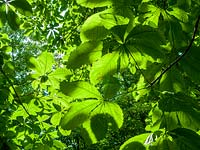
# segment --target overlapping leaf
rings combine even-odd
[[[99,105],[100,105],[101,101],[95,100],[88,100],[86,101],[73,103],[70,108],[69,110],[62,119],[60,123],[61,127],[64,129],[70,130],[75,128],[82,124],[84,122],[90,117],[90,113]]]
[[[68,96],[70,96],[76,99],[91,98],[101,99],[101,94],[99,92],[94,86],[87,82],[81,81],[76,81],[74,82],[63,82],[60,84],[60,88],[63,93]]]
[[[200,142],[199,144],[200,139],[200,135],[199,135],[195,132],[191,130],[184,128],[178,128],[174,130],[170,133],[173,138],[173,139],[177,144],[180,149],[181,150],[183,149],[188,150],[198,150],[200,146]]]
[[[159,19],[160,15],[162,11],[163,10],[153,5],[147,3],[143,3],[139,8],[139,9],[142,13],[146,13],[141,16],[143,20],[144,19],[145,20],[144,23],[145,25],[149,25],[149,26],[157,28],[158,27]]]
[[[134,54],[134,50],[136,50],[142,55],[146,55],[151,57],[155,60],[163,57],[163,53],[161,49],[160,45],[162,45],[164,39],[163,38],[162,34],[158,32],[159,31],[155,29],[148,26],[143,26],[139,25],[134,28],[133,29],[129,34],[127,38],[127,47],[130,47],[129,50],[131,53],[133,50],[133,54]]]
[[[91,119],[85,122],[83,125],[84,130],[88,133],[87,134],[83,134],[84,137],[88,143],[95,143],[99,140],[103,139],[106,135],[109,129],[115,130],[120,128],[122,126],[123,122],[123,113],[121,109],[117,104],[109,102],[105,102],[103,103],[102,103],[97,107],[95,109],[91,114]]]
[[[121,25],[126,24],[128,23],[129,19],[118,15],[112,14],[113,9],[107,9],[107,10],[97,13],[89,17],[84,23],[81,29],[80,37],[82,42],[91,41],[96,41],[104,39],[108,34],[110,29],[115,26],[117,25]]]
[[[121,53],[117,51],[113,51],[115,52],[109,53],[105,55],[98,61],[94,63],[93,64],[90,74],[90,77],[91,83],[96,84],[100,82],[106,75],[111,75],[122,69],[126,68],[128,66],[129,60],[126,54],[119,54]]]
[[[153,126],[150,130],[154,131],[159,129],[160,128],[165,128],[168,130],[172,130],[178,127],[182,127],[190,129],[196,131],[199,129],[200,125],[200,117],[199,107],[196,100],[195,100],[191,97],[188,96],[181,93],[174,94],[166,93],[167,94],[163,94],[161,99],[158,104],[158,107],[155,107],[152,111]]]
[[[68,68],[76,69],[75,68],[81,67],[81,65],[86,64],[90,64],[100,58],[102,53],[103,43],[98,41],[88,41],[90,42],[82,43],[75,51],[74,50],[71,54],[69,58],[68,63],[67,62]]]
[[[159,83],[160,89],[162,91],[176,92],[180,92],[186,90],[185,80],[183,76],[179,70],[178,72],[178,68],[171,68],[168,72],[164,74],[160,81],[160,85]]]
[[[131,150],[135,149],[140,150],[145,150],[146,148],[144,145],[145,142],[147,138],[150,134],[151,133],[143,133],[145,134],[141,134],[133,137],[129,139],[122,145],[121,144],[120,150]]]
[[[18,29],[20,24],[21,24],[20,20],[20,16],[19,16],[18,12],[23,15],[30,15],[32,12],[32,8],[30,4],[25,0],[12,0],[14,1],[9,1],[1,2],[0,5],[0,27],[6,23],[7,21],[8,23],[12,29],[16,30],[17,29]]]
[[[88,138],[94,143],[103,138],[104,138],[108,130],[109,126],[113,129],[117,129],[121,127],[123,123],[123,113],[121,109],[117,104],[109,102],[105,102],[98,100],[88,100],[86,101],[80,102],[76,102],[72,104],[70,109],[69,110],[62,119],[60,124],[63,129],[67,129],[70,130],[75,128],[82,124],[83,124],[83,128],[87,131],[89,137]],[[103,120],[100,119],[104,118],[103,119]]]
[[[200,70],[199,66],[200,62],[199,56],[200,54],[199,47],[192,47],[189,51],[187,55],[180,61],[181,66],[187,74],[194,82],[199,83],[200,83],[200,76],[199,74]]]

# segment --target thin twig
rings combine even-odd
[[[28,115],[31,116],[28,111],[23,104],[14,86],[11,81],[1,67],[0,66],[0,71],[6,79],[12,88],[18,100],[18,101],[15,102],[19,103]]]
[[[192,38],[188,46],[185,50],[183,54],[181,55],[176,59],[169,65],[164,69],[160,75],[147,86],[148,87],[152,87],[157,81],[161,79],[161,77],[175,65],[187,54],[192,46],[193,43],[195,39],[196,33],[197,33],[200,20],[200,15],[199,15],[194,27],[194,31],[192,37]]]

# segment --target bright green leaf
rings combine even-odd
[[[115,73],[127,67],[129,62],[129,60],[126,55],[127,54],[119,54],[119,52],[115,51],[114,52],[104,55],[101,59],[96,62],[94,62],[90,73],[90,79],[93,84],[96,84],[100,82],[105,76],[114,74]]]
[[[65,129],[69,130],[73,129],[77,127],[90,118],[90,114],[101,102],[102,101],[94,100],[88,100],[86,101],[80,102],[76,102],[72,104],[69,110],[64,116],[61,120],[60,124],[63,129]]]
[[[112,5],[112,1],[114,0],[76,0],[78,4],[82,5],[82,6],[91,8],[100,7],[108,6]]]
[[[143,133],[145,134],[141,134],[133,137],[127,140],[120,148],[120,150],[146,150],[145,146],[144,145],[145,142],[147,138],[150,134],[151,133]]]
[[[74,82],[61,82],[60,87],[61,90],[65,95],[70,96],[77,99],[86,98],[94,98],[101,99],[101,94],[99,92],[94,86],[87,82],[81,81],[76,81]]]
[[[50,121],[52,124],[56,126],[57,125],[59,125],[61,117],[61,112],[59,112],[54,114],[53,114]]]

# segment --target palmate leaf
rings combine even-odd
[[[100,59],[96,62],[94,62],[92,67],[91,70],[90,75],[90,79],[91,83],[96,84],[100,82],[105,76],[114,74],[115,73],[120,70],[122,70],[128,66],[129,60],[126,54],[119,54],[121,53],[117,51],[113,51],[115,52],[109,53],[105,55]]]
[[[70,130],[75,128],[82,124],[84,129],[88,130],[88,135],[93,134],[93,137],[98,137],[99,140],[100,139],[104,137],[106,133],[105,129],[107,132],[109,124],[113,124],[111,125],[112,129],[116,129],[121,127],[123,123],[123,114],[121,109],[117,104],[109,102],[104,102],[100,100],[85,100],[87,101],[80,102],[76,102],[72,104],[69,110],[64,116],[61,120],[60,124],[63,129],[65,129]],[[97,115],[99,115],[104,118],[105,123],[107,123],[107,125],[102,124],[102,127],[101,125],[97,127],[96,125],[100,123],[99,121],[100,121],[97,117]],[[95,138],[90,139],[95,142],[97,139]],[[96,128],[100,129],[97,132]],[[111,119],[110,121],[110,117],[114,120],[112,121]],[[102,130],[104,134],[100,133]]]
[[[160,50],[163,49],[159,46],[163,44],[164,39],[161,33],[158,32],[157,29],[152,28],[148,26],[145,26],[139,25],[135,27],[134,27],[132,31],[129,34],[126,40],[126,45],[129,51],[135,55],[134,53],[139,53],[139,55],[151,58],[155,61],[158,59],[162,59],[163,57],[163,52]],[[144,60],[139,60],[142,61]],[[150,59],[149,60],[150,62]]]
[[[116,103],[106,102],[102,102],[99,106],[95,108],[95,109],[91,114],[91,119],[83,123],[83,133],[82,133],[84,138],[87,142],[89,144],[95,143],[99,140],[104,139],[109,129],[116,130],[120,128],[122,126],[123,122],[123,113],[121,109]]]
[[[0,27],[7,22],[8,22],[9,26],[14,30],[17,30],[19,27],[21,23],[21,22],[18,12],[23,15],[30,15],[32,11],[31,5],[25,0],[13,0],[15,1],[1,2],[0,5]]]
[[[79,67],[81,67],[81,65],[86,64],[90,64],[100,58],[102,54],[103,42],[97,41],[87,41],[89,42],[82,43],[76,50],[72,52],[67,63],[68,68],[75,69]]]
[[[69,110],[64,116],[61,120],[60,124],[63,129],[71,130],[77,127],[87,120],[88,118],[89,120],[89,115],[91,111],[95,108],[96,108],[97,105],[99,105],[100,101],[96,100],[90,100],[82,102],[77,102],[72,104]]]
[[[87,19],[84,23],[81,29],[80,37],[82,42],[91,41],[96,41],[104,39],[108,34],[110,29],[115,26],[120,25],[127,24],[129,20],[128,18],[125,18],[119,15],[111,13],[113,12],[113,9],[107,9],[107,10],[94,14]]]
[[[160,9],[160,8],[150,4],[146,3],[142,3],[142,4],[139,8],[139,10],[143,13],[145,14],[141,15],[141,18],[145,20],[143,24],[148,25],[152,27],[156,28],[158,27],[159,19],[162,9]]]
[[[51,72],[52,70],[52,66],[54,62],[54,59],[52,53],[47,52],[43,52],[37,59],[33,57],[31,57],[29,61],[30,61],[30,62],[34,67],[31,68],[36,72],[32,75],[34,78],[38,78],[37,77],[45,75],[47,73]]]
[[[102,98],[101,95],[98,90],[94,86],[87,82],[81,81],[77,81],[73,82],[61,82],[60,85],[61,92],[68,96],[72,96],[71,97],[76,99],[91,98],[101,99]]]

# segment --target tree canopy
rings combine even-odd
[[[27,150],[55,150],[59,149],[110,150],[114,149],[125,150],[200,150],[200,35],[200,0],[64,0],[0,0],[0,141],[0,149]]]

